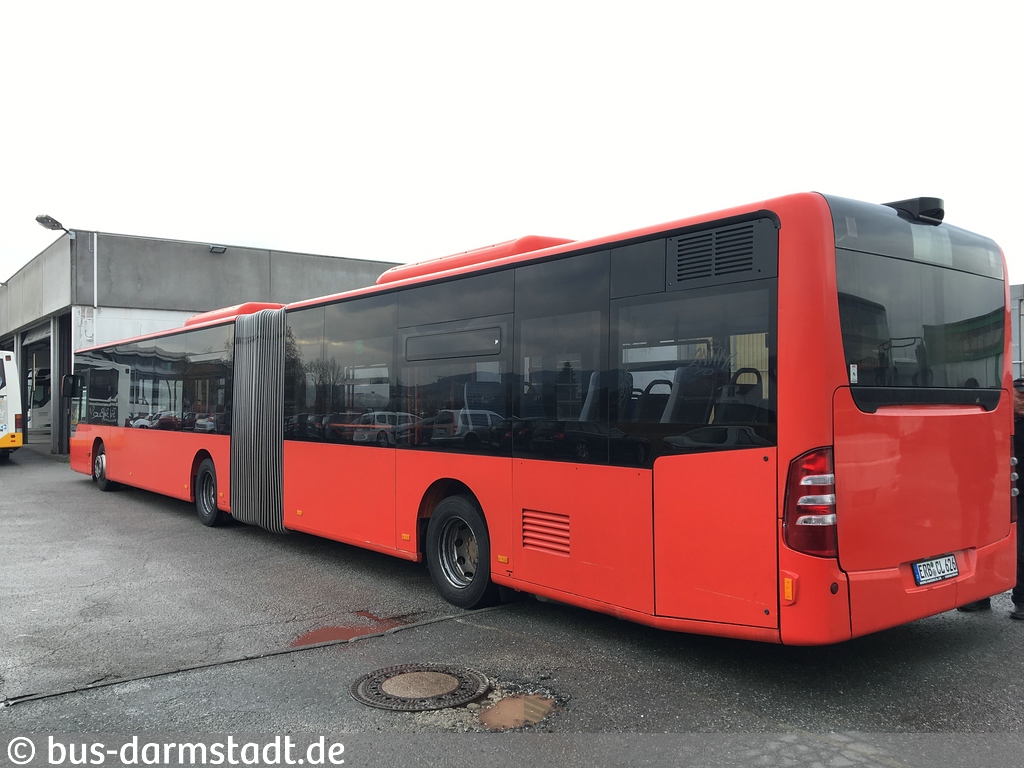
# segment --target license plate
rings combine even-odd
[[[924,585],[957,577],[959,575],[956,560],[953,554],[912,564],[916,585]]]

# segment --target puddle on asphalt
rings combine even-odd
[[[378,633],[410,623],[412,617],[397,617],[386,619],[378,617],[367,611],[358,611],[355,615],[367,620],[356,625],[326,627],[309,632],[299,637],[291,644],[292,648],[318,644],[327,642],[351,640],[356,637]]]
[[[534,694],[507,696],[481,712],[479,718],[482,724],[491,731],[515,728],[538,723],[552,711],[555,702],[553,698]]]

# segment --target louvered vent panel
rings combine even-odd
[[[713,232],[706,232],[678,238],[677,243],[676,272],[676,281],[682,281],[714,276],[714,236]]]
[[[570,556],[570,527],[568,515],[523,509],[522,525],[523,548],[541,551],[562,556]]]
[[[736,228],[717,231],[715,241],[715,275],[752,271],[753,267],[754,241],[753,224]]]
[[[674,284],[678,284],[754,271],[755,237],[754,222],[684,235],[669,240],[671,244],[674,240],[675,254]]]

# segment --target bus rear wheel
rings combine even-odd
[[[464,495],[446,497],[435,509],[428,525],[426,539],[426,558],[429,572],[434,586],[446,601],[461,608],[471,609],[484,607],[497,602],[498,592],[489,575],[490,559],[489,538],[483,514],[473,499]]]
[[[195,501],[198,516],[203,525],[210,527],[222,525],[226,518],[225,513],[217,508],[217,482],[214,462],[210,459],[205,459],[200,465],[195,479]]]
[[[116,483],[107,478],[105,447],[102,443],[98,443],[94,451],[92,466],[92,480],[96,483],[100,490],[105,492],[114,490],[118,487]]]

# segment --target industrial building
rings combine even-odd
[[[35,442],[49,437],[52,453],[67,454],[70,421],[58,398],[50,398],[50,426],[27,421],[34,394],[37,402],[59,391],[60,377],[70,372],[73,350],[176,327],[193,314],[252,301],[283,304],[371,285],[392,263],[226,245],[131,236],[84,230],[67,230],[53,219],[40,216],[38,221],[49,228],[64,231],[59,238],[0,286],[0,348],[14,351],[22,375],[24,419],[29,428],[28,438]],[[27,391],[31,380],[35,393]]]

